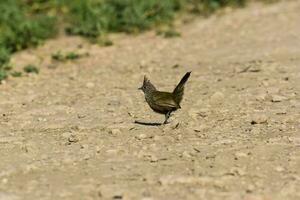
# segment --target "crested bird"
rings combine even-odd
[[[157,113],[163,114],[165,115],[165,119],[163,123],[163,124],[167,124],[171,113],[181,108],[180,104],[182,100],[184,92],[184,88],[185,84],[189,78],[191,73],[192,72],[187,72],[172,92],[166,92],[157,90],[155,86],[151,83],[149,79],[145,76],[144,77],[143,85],[139,88],[138,89],[142,90],[145,96],[145,99],[151,109]]]

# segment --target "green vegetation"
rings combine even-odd
[[[179,32],[172,28],[169,28],[165,30],[159,30],[157,31],[157,35],[161,35],[166,38],[179,37],[181,36],[180,32]]]
[[[203,15],[205,16],[223,7],[229,6],[236,7],[244,6],[247,0],[0,0],[0,82],[8,76],[8,70],[4,67],[9,63],[11,54],[19,50],[36,46],[41,43],[46,39],[55,35],[58,25],[63,26],[67,34],[83,36],[91,41],[104,46],[109,46],[113,44],[108,37],[108,33],[115,32],[136,33],[158,27],[169,27],[164,31],[158,31],[158,33],[165,37],[175,37],[181,35],[176,30],[172,28],[172,24],[177,14],[186,12]],[[67,55],[59,55],[52,55],[52,58],[58,60],[72,60],[78,57],[74,54]],[[271,1],[269,0],[260,0],[263,1]]]
[[[149,29],[159,23],[170,23],[174,17],[176,11],[180,10],[181,4],[181,0],[149,0],[145,1],[137,0],[108,0],[100,1],[92,0],[88,1],[74,0],[74,2],[70,7],[70,13],[71,25],[66,29],[68,33],[82,35],[86,37],[97,37],[103,33],[110,32],[123,32],[134,33]]]
[[[207,16],[208,15],[223,7],[229,6],[234,7],[241,7],[245,6],[246,1],[249,1],[247,0],[188,0],[184,1],[189,3],[186,4],[190,12]]]
[[[39,73],[39,69],[34,65],[30,64],[24,67],[24,71],[27,73],[34,73],[38,74]]]
[[[75,60],[80,58],[84,56],[88,56],[88,53],[82,54],[77,53],[72,51],[71,52],[61,53],[61,51],[57,51],[59,52],[56,52],[51,55],[52,59],[57,61],[64,62],[68,60]]]
[[[21,77],[22,76],[22,72],[16,71],[15,71],[11,73],[11,76],[16,77]]]
[[[24,49],[31,46],[35,46],[44,40],[54,35],[55,33],[55,18],[45,15],[30,12],[29,6],[25,5],[25,1],[11,0],[1,0],[0,3],[0,82],[8,76],[8,71],[6,67],[9,62],[11,54],[19,50]]]

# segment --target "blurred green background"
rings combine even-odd
[[[47,39],[55,36],[59,30],[63,28],[66,33],[72,35],[80,35],[94,42],[104,45],[110,45],[113,43],[106,37],[109,32],[115,32],[138,33],[142,31],[161,26],[172,27],[172,23],[179,14],[190,13],[188,14],[207,16],[220,8],[228,6],[233,7],[243,7],[248,0],[0,0],[0,81],[6,78],[10,73],[11,67],[9,64],[11,54],[19,50],[38,45]],[[167,37],[179,36],[180,34],[170,28],[163,34]]]

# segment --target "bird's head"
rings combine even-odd
[[[156,89],[154,86],[146,76],[144,76],[144,78],[143,85],[139,88],[138,89],[143,91],[145,93],[153,91],[157,90]]]

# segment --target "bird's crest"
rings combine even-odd
[[[152,90],[150,91],[156,90],[155,86],[153,85],[147,77],[148,76],[144,75],[143,87],[141,88],[146,88],[144,89],[149,91]]]

